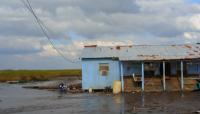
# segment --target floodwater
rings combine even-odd
[[[81,114],[140,114],[191,114],[200,109],[200,92],[193,92],[181,93],[177,92],[155,93],[142,93],[144,94],[138,93],[128,93],[117,95],[101,93],[91,93],[93,94],[85,93],[74,94],[66,93],[61,93],[57,91],[40,90],[30,89],[25,89],[21,87],[24,85],[16,84],[12,85],[10,84],[6,84],[0,83],[0,114]]]

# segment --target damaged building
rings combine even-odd
[[[200,44],[187,44],[183,45],[141,45],[119,46],[99,46],[95,45],[85,46],[82,56],[82,88],[87,91],[89,88],[96,89],[103,89],[107,87],[113,87],[113,82],[120,79],[123,92],[142,91],[184,91],[191,90],[195,89],[199,79],[200,79]]]

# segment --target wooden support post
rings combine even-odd
[[[165,70],[165,61],[163,61],[163,89],[165,92],[166,88],[166,83]]]
[[[121,71],[120,69],[121,76],[121,80],[122,92],[124,92],[124,83],[123,70],[123,64],[124,63],[120,62],[120,67]]]
[[[144,91],[144,62],[142,62],[142,80],[141,78],[142,82],[142,91]]]
[[[183,68],[183,61],[181,59],[181,89],[183,92],[184,86],[184,82],[183,71],[184,73]]]

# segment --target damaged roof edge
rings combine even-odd
[[[103,57],[101,58],[82,58],[82,60],[113,60],[126,61],[138,61],[136,62],[141,61],[182,61],[180,60],[188,61],[195,60],[200,61],[200,58],[195,58],[189,59],[191,58],[187,59],[189,58],[179,59],[167,59],[153,60],[120,60],[119,58],[115,57]]]
[[[182,45],[139,45],[115,46],[99,46],[95,45],[85,46],[88,47],[83,49],[82,58],[91,58],[95,59],[100,58],[118,58],[122,61],[127,60],[144,61],[155,60],[161,61],[162,60],[182,60],[199,59],[200,57],[200,45],[198,44],[186,44]]]
[[[82,60],[96,60],[96,59],[100,60],[104,59],[102,60],[119,60],[119,58],[117,57],[103,57],[101,58],[82,58]]]
[[[97,45],[84,45],[84,48],[88,48],[97,47]]]

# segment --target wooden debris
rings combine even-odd
[[[74,83],[76,84],[72,84],[68,85],[69,90],[78,90],[82,89],[82,87],[81,83]]]
[[[21,82],[19,81],[8,81],[5,83],[12,84],[16,84]]]

